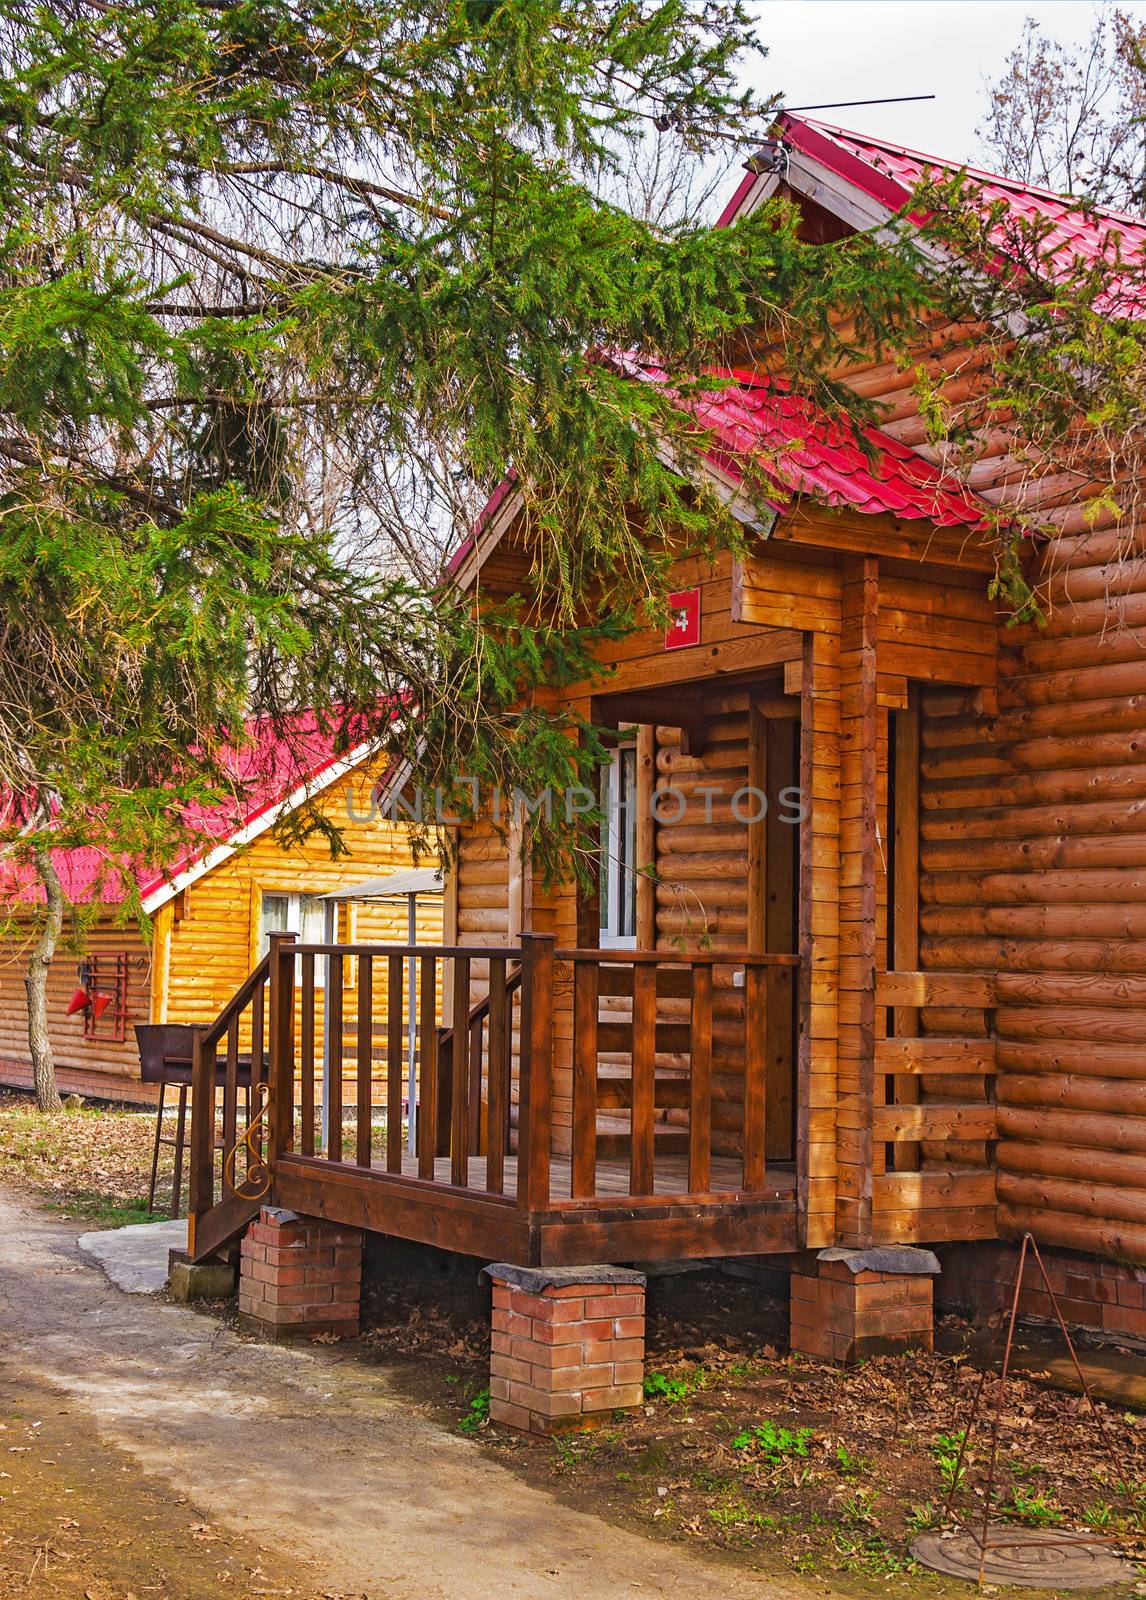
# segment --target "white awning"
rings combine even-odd
[[[367,880],[355,885],[325,894],[321,898],[328,902],[367,902],[419,894],[440,894],[444,892],[443,876],[440,868],[425,867]]]

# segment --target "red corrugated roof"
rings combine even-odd
[[[886,514],[905,520],[928,520],[937,525],[986,529],[989,505],[874,425],[863,429],[864,436],[876,453],[869,457],[845,424],[831,420],[768,376],[742,370],[722,369],[713,375],[727,380],[727,386],[688,400],[688,407],[714,438],[704,455],[739,482],[751,463],[775,485],[781,496],[806,494],[831,507],[849,507],[867,515]],[[666,372],[650,363],[626,362],[636,376],[662,385],[671,382]]]
[[[926,172],[947,176],[963,171],[988,206],[1001,201],[1019,218],[1044,219],[1052,226],[1040,248],[1063,260],[1097,261],[1119,250],[1122,259],[1141,263],[1146,246],[1146,220],[1105,207],[1082,206],[1078,200],[884,140],[859,134],[832,124],[784,113],[777,119],[783,142],[819,161],[870,196],[896,211],[902,207]],[[1110,295],[1102,309],[1122,316],[1146,316],[1141,284],[1126,279],[1124,296]],[[748,191],[741,185],[721,220],[731,221]],[[1004,248],[1006,242],[1001,233],[996,241]]]
[[[53,857],[66,897],[77,905],[97,899],[107,905],[122,903],[125,897],[125,878],[134,878],[140,897],[145,900],[202,860],[212,849],[235,839],[282,803],[296,789],[312,786],[340,760],[332,733],[322,732],[310,718],[300,720],[289,740],[277,739],[256,721],[247,726],[250,742],[224,755],[223,763],[235,791],[214,806],[189,806],[185,821],[199,839],[194,849],[165,864],[141,863],[89,846],[53,850]],[[9,861],[0,866],[0,892],[6,901],[33,903],[43,897],[32,868]]]

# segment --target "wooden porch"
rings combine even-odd
[[[538,1265],[782,1252],[798,1249],[798,1161],[766,1159],[767,1098],[765,1046],[769,971],[799,965],[796,955],[558,950],[552,937],[524,935],[516,947],[305,945],[276,934],[269,954],[214,1023],[198,1035],[195,1056],[189,1249],[200,1260],[224,1246],[263,1203],[488,1258]],[[741,1031],[743,1079],[736,1134],[714,1125],[713,1017]],[[559,1035],[572,1060],[572,1119],[567,1139],[553,1126],[552,1090]],[[247,1058],[264,1087],[266,1110],[248,1131],[239,1126],[238,1070]],[[356,1015],[342,1017],[344,962],[356,962]],[[413,1098],[408,1092],[410,1059],[415,1063]],[[316,997],[327,996],[321,1021]]]

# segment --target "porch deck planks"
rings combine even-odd
[[[657,1153],[652,1187],[648,1194],[680,1201],[689,1194],[689,1159],[687,1153]],[[631,1201],[628,1158],[624,1156],[599,1158],[596,1164],[594,1202],[616,1201],[620,1207]],[[733,1201],[744,1194],[741,1160],[736,1157],[712,1156],[708,1194]],[[550,1205],[577,1197],[571,1193],[572,1165],[570,1156],[552,1155],[550,1165]],[[793,1163],[768,1162],[765,1195],[791,1196],[794,1204],[795,1178]],[[486,1192],[486,1157],[470,1155],[468,1192],[478,1195]],[[504,1156],[505,1188],[510,1195],[515,1191],[518,1160],[513,1154]],[[447,1155],[435,1159],[434,1182],[450,1186],[451,1164]],[[403,1156],[402,1176],[410,1178],[420,1177],[417,1159],[408,1155]],[[347,1172],[357,1170],[351,1160],[332,1164]]]

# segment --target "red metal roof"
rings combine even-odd
[[[725,368],[713,375],[727,380],[727,386],[687,401],[688,407],[713,437],[705,456],[739,482],[750,464],[774,484],[783,503],[789,496],[806,494],[831,507],[849,507],[867,515],[884,514],[907,520],[927,520],[939,526],[986,529],[989,506],[982,500],[911,450],[872,425],[862,430],[875,455],[866,454],[845,424],[827,418],[806,401],[763,374]],[[651,364],[629,362],[634,375],[662,385],[670,382],[667,373]]]
[[[299,788],[310,788],[341,760],[332,734],[320,730],[310,718],[300,720],[289,741],[275,738],[255,721],[247,727],[252,740],[224,756],[224,764],[234,791],[214,806],[189,806],[184,820],[198,837],[196,846],[178,859],[158,866],[136,862],[92,846],[61,848],[52,853],[65,895],[76,905],[96,900],[108,905],[121,904],[126,897],[124,880],[134,878],[140,898],[145,901],[206,857],[212,849],[230,842],[257,824]],[[36,903],[42,898],[38,880],[30,866],[9,861],[0,873],[0,892],[6,900]]]
[[[1082,206],[1079,200],[873,137],[857,134],[835,125],[782,112],[777,123],[783,142],[819,161],[866,194],[896,211],[902,207],[926,172],[947,176],[963,171],[971,185],[981,190],[986,206],[1002,201],[1015,216],[1031,220],[1044,219],[1052,226],[1040,248],[1067,260],[1098,261],[1118,249],[1123,259],[1140,263],[1146,250],[1146,220],[1105,207]],[[1127,280],[1125,297],[1109,296],[1103,309],[1119,315],[1137,317],[1146,315],[1141,283]],[[720,221],[731,222],[749,190],[742,183]]]

